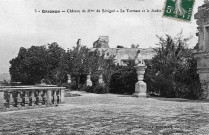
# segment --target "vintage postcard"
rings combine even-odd
[[[80,0],[0,0],[0,135],[43,135],[128,135],[192,135],[209,134],[209,5],[209,0]]]

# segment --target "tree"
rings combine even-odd
[[[97,83],[99,75],[103,74],[104,79],[108,87],[109,85],[110,76],[112,75],[112,74],[114,66],[114,58],[112,57],[105,59],[105,53],[104,51],[100,51],[97,49],[93,51],[85,47],[82,47],[79,52],[78,52],[76,48],[73,49],[68,52],[71,54],[72,61],[71,59],[72,66],[69,71],[69,75],[70,73],[76,80],[77,84],[84,84],[86,80],[86,76],[90,74],[94,85]]]
[[[45,57],[46,57],[45,53],[46,49],[45,46],[35,47],[37,46],[32,46],[32,47],[28,49],[22,48],[21,47],[17,57],[11,60],[10,62],[11,66],[9,70],[10,70],[11,78],[12,81],[21,82],[23,83],[21,84],[33,84],[44,78],[44,74],[46,73],[46,70],[44,66],[45,62]]]
[[[61,47],[59,47],[57,43],[51,43],[53,44],[48,44],[48,46],[31,46],[29,49],[21,48],[20,49],[17,57],[11,60],[10,63],[11,65],[9,71],[10,69],[11,80],[14,81],[22,82],[22,84],[34,84],[39,83],[43,79],[47,80],[50,84],[57,84],[56,80],[59,73],[58,70],[60,66],[60,63],[61,59],[65,52]]]
[[[45,66],[47,70],[47,74],[46,72],[44,79],[46,79],[48,83],[52,84],[56,84],[59,85],[65,81],[66,81],[66,74],[65,69],[67,65],[63,64],[66,63],[64,58],[65,54],[66,53],[64,49],[59,46],[55,41],[54,43],[50,44],[48,44],[48,47],[46,51]]]
[[[158,45],[159,45],[159,49],[156,50],[157,54],[156,55],[150,62],[146,71],[145,76],[145,81],[147,82],[148,86],[148,91],[151,93],[158,93],[162,96],[167,97],[178,97],[193,98],[198,98],[199,93],[201,93],[199,79],[199,77],[196,72],[196,62],[194,58],[193,59],[193,54],[192,49],[189,49],[188,46],[187,42],[188,42],[190,38],[183,38],[181,33],[174,38],[166,34],[166,38],[160,37],[158,37],[160,41]]]
[[[85,47],[81,47],[80,49],[74,48],[66,51],[62,48],[56,43],[53,43],[46,46],[32,46],[28,49],[20,48],[18,56],[10,61],[11,66],[10,71],[12,81],[16,81],[21,82],[26,85],[40,83],[43,78],[48,84],[63,85],[67,80],[67,74],[69,74],[75,79],[77,87],[81,84],[85,83],[87,75],[91,74],[92,78],[96,84],[99,75],[103,74],[105,81],[108,87],[110,83],[110,78],[114,71],[114,56],[107,59],[105,57],[105,52],[97,50],[97,49],[93,51]]]

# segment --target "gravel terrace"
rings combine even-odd
[[[7,112],[0,112],[0,135],[12,134],[17,135],[31,134],[32,135],[40,134],[63,135],[110,135],[114,134],[153,135],[201,135],[209,135],[209,102],[199,101],[194,101],[179,99],[153,98],[138,98],[125,95],[103,94],[103,95],[80,92],[73,92],[76,93],[81,94],[81,96],[75,97],[66,97],[66,103],[56,107],[24,110]]]

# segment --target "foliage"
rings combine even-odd
[[[45,78],[51,84],[55,84],[59,85],[64,82],[65,82],[67,78],[66,77],[66,73],[65,69],[67,65],[64,65],[66,60],[65,58],[64,60],[65,54],[65,50],[60,47],[57,43],[51,43],[53,44],[49,44],[47,49],[46,56],[46,62],[45,67],[46,65],[47,70]]]
[[[62,70],[60,65],[62,61],[63,54],[65,53],[65,50],[60,47],[59,47],[57,43],[53,43],[46,46],[32,46],[28,49],[21,47],[19,51],[18,56],[10,61],[11,65],[9,71],[10,69],[11,80],[15,82],[22,82],[22,84],[32,84],[39,83],[43,79],[47,80],[50,84],[57,84],[62,82],[65,78],[58,78],[63,75]],[[58,80],[61,81],[61,82],[58,82]]]
[[[198,74],[196,72],[196,62],[194,58],[193,59],[193,54],[192,50],[187,47],[187,43],[189,40],[189,38],[183,38],[180,32],[174,39],[170,36],[166,35],[166,38],[160,37],[158,37],[160,41],[158,45],[161,46],[156,51],[156,55],[148,64],[147,63],[148,67],[146,70],[145,77],[145,82],[147,83],[148,91],[148,92],[152,94],[154,93],[164,97],[172,97],[193,98],[193,99],[198,98],[198,97],[201,92],[199,78]]]
[[[114,56],[106,57],[105,52],[100,49],[91,50],[85,47],[74,48],[66,51],[56,43],[53,43],[46,46],[32,46],[27,49],[22,47],[19,51],[18,56],[10,61],[11,67],[10,66],[11,81],[16,82],[22,82],[22,84],[33,84],[40,83],[41,79],[45,79],[47,83],[65,86],[72,90],[82,89],[90,92],[101,93],[105,93],[109,92],[121,94],[133,94],[137,80],[137,76],[132,62],[131,61],[127,67],[116,66],[114,62]],[[187,47],[188,38],[183,38],[181,33],[174,38],[167,35],[165,38],[161,37],[158,37],[160,41],[158,45],[161,46],[156,51],[156,55],[150,62],[146,62],[147,66],[145,77],[145,81],[147,84],[148,92],[151,94],[158,94],[165,97],[177,97],[192,98],[194,99],[199,97],[201,92],[199,78],[196,72],[196,61],[194,60],[192,50]],[[91,74],[91,79],[93,83],[93,87],[85,86],[87,75]],[[98,78],[102,73],[105,85],[98,84]],[[66,84],[67,80],[67,74],[71,74],[72,84]],[[138,46],[131,45],[134,48],[138,48]]]
[[[103,84],[99,84],[97,83],[96,85],[90,86],[86,86],[82,89],[87,92],[100,94],[104,94],[109,92],[109,90],[108,86]]]
[[[62,86],[66,85],[69,89],[79,89],[85,85],[87,75],[91,74],[91,76],[94,82],[94,86],[96,86],[98,79],[99,75],[103,74],[104,80],[108,88],[110,82],[109,81],[111,76],[113,72],[114,64],[114,57],[105,58],[105,52],[97,50],[91,50],[85,47],[78,48],[74,48],[66,51],[60,47],[57,43],[53,43],[46,46],[32,46],[28,49],[20,48],[18,56],[10,61],[11,66],[10,71],[12,81],[18,82],[22,82],[22,84],[33,84],[40,83],[42,79],[46,80],[46,83],[51,84],[62,85]],[[71,75],[73,83],[69,85],[65,84],[67,80],[67,74]]]
[[[137,76],[135,68],[134,70],[133,62],[129,62],[131,63],[126,67],[118,66],[117,69],[112,76],[110,82],[110,91],[111,93],[122,94],[133,94],[135,91],[135,84],[137,81]]]
[[[68,72],[76,82],[76,84],[78,84],[77,88],[80,89],[80,88],[84,87],[85,83],[86,83],[87,75],[91,74],[91,79],[95,87],[97,84],[99,75],[103,74],[104,80],[108,88],[109,84],[109,79],[114,70],[113,69],[115,65],[114,62],[114,57],[109,57],[107,60],[105,57],[105,51],[95,50],[91,50],[85,47],[81,47],[79,51],[75,48],[72,50],[68,50],[68,54],[70,57],[71,61],[71,65],[68,71]]]
[[[103,85],[97,85],[92,87],[93,91],[93,93],[102,94],[108,93],[109,91],[107,86]]]
[[[77,90],[77,86],[76,83],[62,83],[61,85],[62,87],[66,87],[66,89],[71,90]]]
[[[86,86],[84,89],[84,91],[92,93],[94,92],[93,89],[93,87],[91,86]]]

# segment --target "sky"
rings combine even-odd
[[[163,17],[162,16],[163,12],[127,13],[128,12],[123,13],[119,12],[115,13],[102,12],[98,13],[69,13],[65,12],[61,13],[41,13],[44,10],[54,10],[67,11],[68,9],[79,10],[89,10],[87,9],[98,10],[106,9],[115,10],[125,9],[136,10],[149,10],[156,9],[163,10],[165,0],[0,0],[0,73],[7,72],[9,71],[9,61],[17,56],[20,47],[30,48],[33,45],[45,45],[49,43],[57,42],[63,49],[71,48],[76,45],[77,40],[80,38],[82,44],[90,48],[93,47],[93,42],[97,40],[99,36],[109,36],[109,47],[114,48],[118,45],[122,45],[129,48],[133,44],[139,44],[141,48],[156,47],[156,43],[159,41],[156,35],[163,36],[167,34],[174,36],[183,30],[183,35],[186,37],[192,36],[190,47],[194,47],[197,42],[197,36],[196,38],[197,28],[196,21],[193,16],[197,12],[197,8],[203,4],[203,0],[196,1],[193,10],[193,14],[191,22],[182,22]],[[40,12],[34,12],[37,11],[42,11]]]

